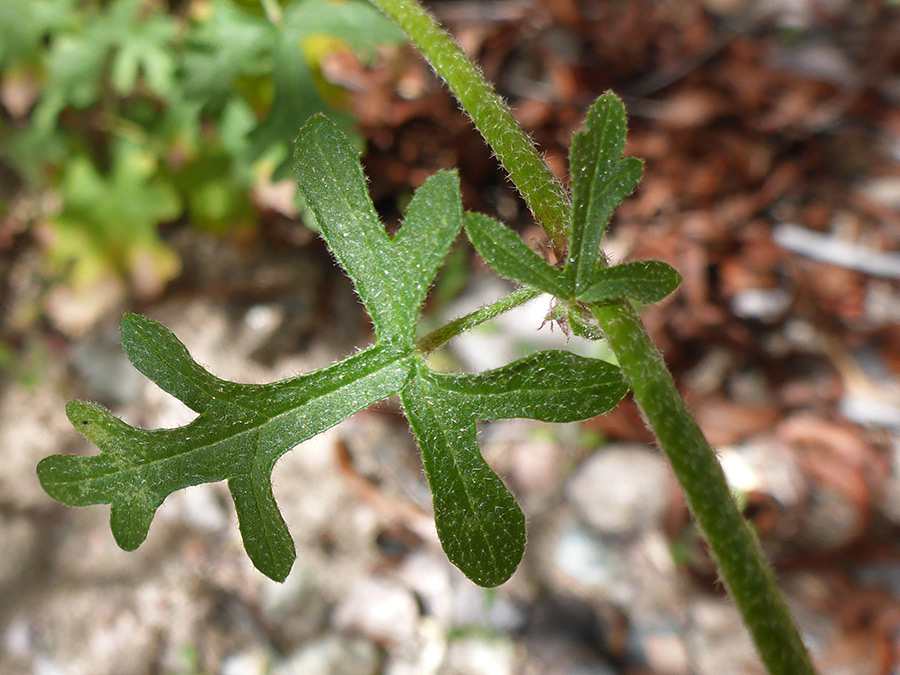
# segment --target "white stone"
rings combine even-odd
[[[336,609],[333,617],[334,625],[341,630],[358,631],[375,641],[402,644],[413,640],[417,632],[417,623],[419,616],[418,606],[411,592],[398,584],[382,578],[369,578],[360,580],[353,584]]]
[[[632,535],[641,531],[659,527],[668,499],[669,471],[664,459],[660,455],[645,447],[618,445],[607,447],[588,458],[567,487],[567,496],[584,521],[600,533],[615,535]]]

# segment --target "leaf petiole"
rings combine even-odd
[[[524,304],[541,295],[540,291],[530,287],[523,287],[501,299],[463,316],[451,321],[421,337],[416,343],[416,350],[423,354],[427,354],[437,349],[455,337],[506,312]]]

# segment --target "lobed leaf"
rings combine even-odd
[[[406,416],[418,440],[432,493],[437,530],[446,555],[465,574],[481,586],[495,586],[506,581],[519,564],[525,548],[524,517],[514,498],[481,456],[476,439],[476,421],[520,417],[556,422],[586,419],[609,410],[618,403],[628,390],[618,368],[602,361],[580,357],[568,352],[541,352],[501,368],[476,375],[457,375],[435,373],[419,363],[400,395]]]
[[[189,47],[184,57],[184,85],[187,96],[191,99],[217,105],[234,92],[236,80],[242,76],[263,74],[271,61],[267,58],[276,39],[277,28],[263,17],[256,16],[242,9],[230,0],[212,0],[209,18],[195,26],[189,36]]]
[[[259,158],[273,146],[286,145],[294,138],[298,124],[317,114],[324,113],[341,122],[349,130],[352,117],[331,107],[320,90],[324,81],[318,72],[319,66],[303,52],[310,40],[324,36],[334,43],[365,57],[371,55],[378,44],[399,44],[403,42],[403,36],[399,29],[369,3],[358,0],[294,0],[286,5],[272,52],[274,90],[272,104],[268,115],[251,135],[252,154]],[[273,179],[278,180],[290,177],[290,155],[287,160],[273,172]]]
[[[627,297],[648,304],[658,302],[674,291],[681,282],[682,276],[666,262],[650,260],[652,261],[636,261],[610,267],[600,267],[596,269],[586,290],[579,295],[578,299],[587,302],[602,302]]]
[[[640,159],[622,157],[627,129],[625,109],[620,99],[609,91],[597,100],[586,116],[585,130],[575,135],[570,150],[570,166],[573,202],[570,219],[569,250],[563,270],[551,266],[530,250],[518,236],[499,222],[482,214],[465,214],[465,225],[468,238],[487,264],[499,274],[565,300],[599,301],[627,295],[638,298],[664,297],[674,286],[659,296],[660,291],[680,279],[671,267],[667,273],[653,265],[646,269],[639,266],[626,267],[607,277],[600,271],[607,264],[600,251],[600,242],[612,212],[634,189],[640,179],[643,165]],[[577,316],[571,319],[577,330],[588,329]],[[630,272],[639,275],[629,282],[626,278]],[[618,288],[629,292],[609,296]]]
[[[193,360],[185,346],[165,327],[140,315],[126,315],[122,322],[122,341],[128,359],[146,376],[199,414],[183,428],[147,430],[130,426],[93,403],[71,402],[66,413],[76,428],[100,449],[100,454],[86,457],[54,455],[41,461],[36,472],[47,494],[69,505],[111,504],[111,529],[120,547],[131,551],[144,541],[157,508],[175,489],[227,479],[245,547],[255,566],[273,579],[284,580],[297,554],[272,492],[271,473],[279,456],[369,404],[398,392],[419,444],[433,494],[436,524],[448,557],[476,583],[491,586],[504,582],[517,567],[525,547],[525,517],[499,477],[488,466],[477,449],[476,421],[518,416],[556,422],[584,419],[608,410],[622,398],[627,388],[617,367],[564,352],[541,352],[501,368],[476,375],[443,374],[430,371],[416,353],[414,337],[419,311],[438,268],[464,223],[457,175],[440,171],[416,191],[401,228],[392,239],[379,221],[367,191],[360,161],[348,139],[325,117],[315,117],[304,126],[298,139],[295,165],[301,189],[332,252],[353,281],[373,320],[378,343],[327,368],[271,384],[240,384],[219,379]],[[542,282],[561,283],[562,275],[542,261],[543,269],[522,253],[524,245],[497,231],[499,223],[476,215],[471,220],[485,247],[493,231]]]
[[[327,113],[349,131],[353,116],[335,108],[326,91],[330,85],[321,76],[318,60],[308,47],[318,41],[331,45],[330,51],[337,49],[351,50],[364,57],[372,56],[377,45],[401,44],[403,35],[391,22],[368,3],[360,0],[291,0],[281,3],[281,19],[274,22],[241,7],[231,0],[213,0],[211,16],[192,31],[191,48],[185,56],[185,88],[187,96],[205,105],[220,106],[253,77],[271,75],[272,92],[267,114],[249,134],[249,155],[256,160],[277,149],[286,149],[296,135],[298,125],[317,113]],[[275,167],[272,179],[279,180],[290,177],[291,162],[289,151],[285,160]],[[250,100],[255,108],[260,102]]]
[[[74,289],[91,289],[107,275],[127,274],[140,277],[150,287],[162,284],[178,272],[179,262],[175,253],[160,237],[157,225],[178,216],[182,209],[177,193],[172,184],[158,173],[155,161],[138,143],[120,137],[112,144],[109,170],[102,174],[86,156],[71,157],[62,174],[60,189],[65,206],[60,214],[47,223],[53,234],[48,255]]]
[[[129,314],[123,322],[123,338],[128,356],[141,372],[201,414],[187,426],[172,429],[144,430],[128,425],[94,404],[72,401],[66,409],[73,426],[102,450],[100,455],[85,457],[55,455],[40,461],[37,474],[45,491],[59,501],[72,505],[111,503],[111,529],[121,548],[132,551],[144,540],[156,509],[170,493],[188,486],[227,479],[235,503],[244,544],[256,567],[278,581],[286,577],[295,556],[289,533],[278,512],[271,489],[270,474],[278,458],[298,444],[327,429],[357,411],[399,390],[409,374],[411,357],[376,345],[323,370],[266,385],[226,383],[206,371],[189,356],[183,344],[167,329],[145,317]]]
[[[598,262],[601,241],[608,221],[613,211],[635,188],[641,177],[643,164],[637,158],[622,158],[627,129],[625,108],[620,99],[612,92],[607,92],[592,105],[586,117],[584,131],[575,135],[571,144],[569,160],[573,203],[570,228],[570,245],[567,272],[577,295],[584,290]]]
[[[157,7],[150,7],[142,0],[120,0],[104,4],[82,21],[66,21],[64,16],[56,16],[55,25],[65,30],[55,36],[44,55],[46,82],[33,114],[34,123],[42,132],[49,133],[56,124],[59,113],[67,106],[83,109],[98,101],[103,91],[105,69],[109,66],[109,74],[112,85],[122,95],[131,94],[141,71],[148,88],[164,99],[174,93],[176,65],[172,52],[172,44],[178,32],[175,20]],[[19,3],[20,8],[36,4],[35,8],[26,11],[25,19],[46,22],[41,30],[46,31],[51,25],[47,13],[55,10],[64,11],[69,3]],[[0,7],[0,16],[5,13]]]
[[[420,376],[412,378],[400,394],[404,412],[418,441],[432,494],[436,526],[442,546],[449,559],[468,577],[481,586],[491,587],[507,581],[521,560],[525,546],[525,519],[515,499],[483,459],[477,445],[475,420],[470,413],[451,404],[441,391],[431,386],[428,379]]]
[[[354,284],[371,317],[379,340],[384,343],[412,348],[417,317],[431,282],[462,226],[462,212],[458,178],[455,172],[440,172],[429,178],[416,192],[410,204],[402,227],[391,240],[378,218],[368,193],[360,161],[348,138],[327,118],[317,115],[305,124],[297,140],[295,166],[299,185],[329,247]]]

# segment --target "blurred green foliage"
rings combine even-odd
[[[221,232],[237,225],[252,226],[258,218],[250,190],[259,179],[281,180],[288,177],[289,145],[307,117],[323,111],[347,130],[354,120],[340,108],[343,91],[321,77],[321,57],[337,50],[351,50],[364,59],[372,59],[378,45],[399,43],[403,36],[365,0],[26,0],[0,0],[0,84],[5,111],[0,117],[0,160],[17,175],[24,190],[51,191],[60,198],[40,226],[50,268],[56,279],[82,290],[113,274],[139,293],[156,291],[180,269],[177,257],[160,236],[158,226],[185,216],[191,225]]]

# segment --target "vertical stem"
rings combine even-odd
[[[532,213],[548,235],[557,254],[565,252],[569,212],[569,204],[567,194],[541,157],[533,143],[494,89],[448,33],[439,26],[431,15],[414,0],[371,0],[400,27],[448,85],[478,129],[487,138],[486,130],[490,130],[489,145],[511,177]]]
[[[602,327],[643,412],[673,468],[699,526],[710,545],[725,584],[737,605],[767,668],[772,675],[802,675],[815,673],[772,574],[762,555],[754,533],[738,511],[718,461],[689,412],[659,354],[634,309],[627,303],[591,307]],[[567,196],[501,99],[450,37],[415,0],[371,0],[399,25],[459,99],[557,248],[564,250],[570,207]]]

